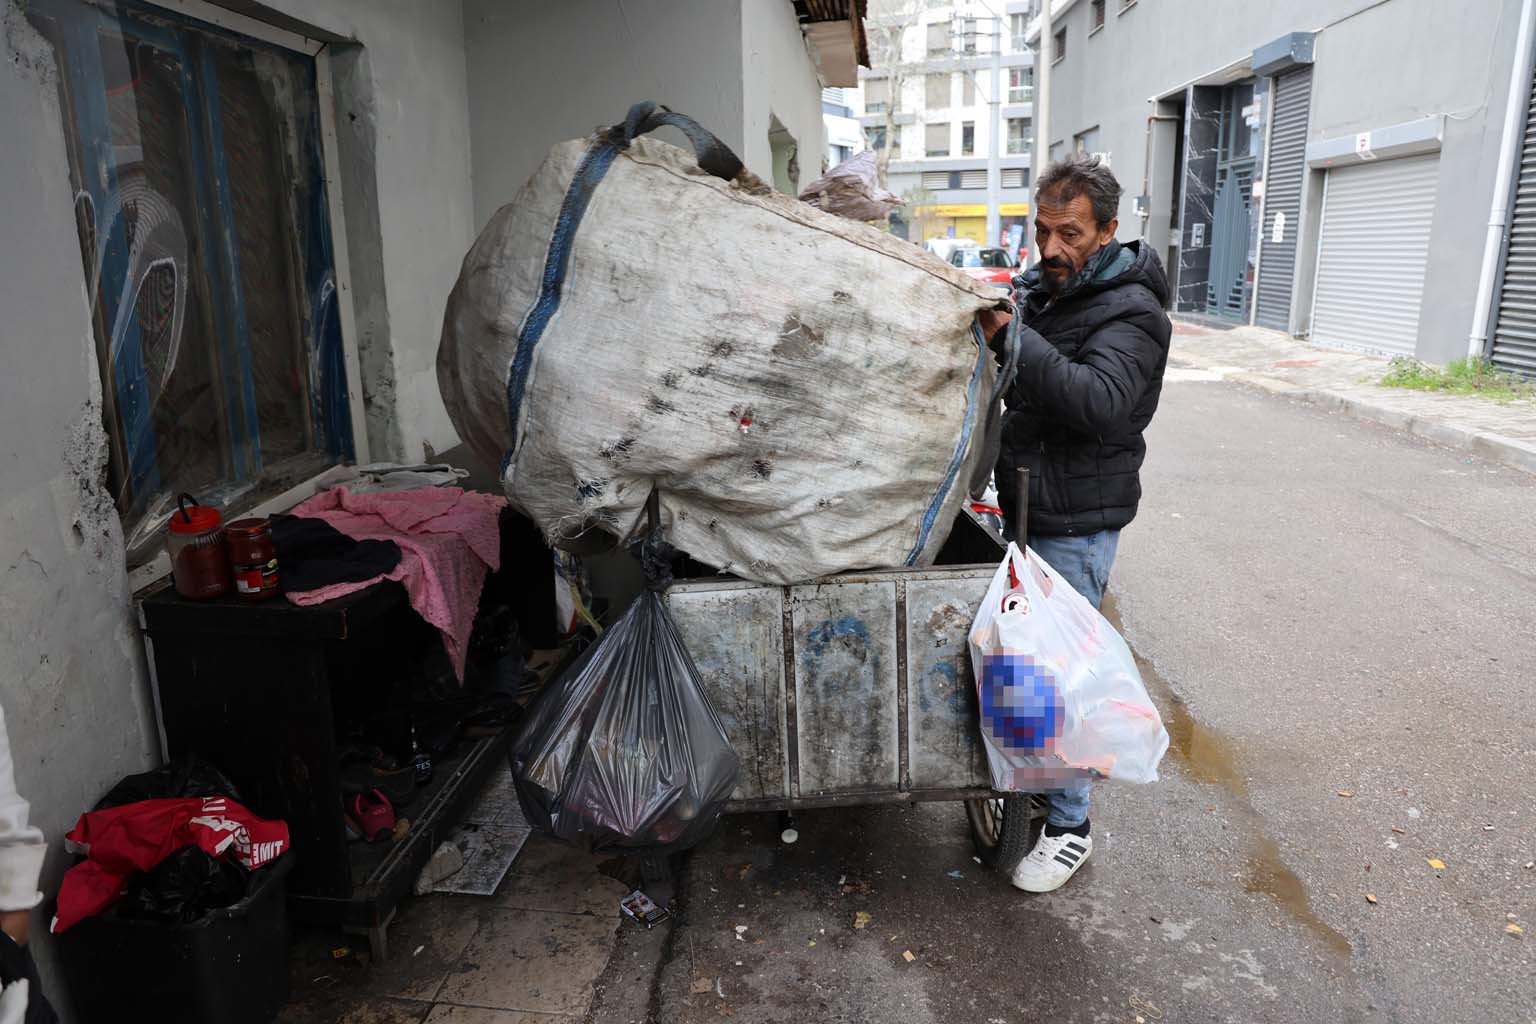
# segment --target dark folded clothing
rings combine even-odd
[[[285,592],[308,592],[336,584],[362,582],[390,572],[399,564],[402,556],[400,546],[391,540],[354,540],[321,519],[277,515],[271,519],[273,542],[278,558],[280,584]]]
[[[17,944],[7,935],[0,933],[0,984],[7,986],[23,980],[29,985],[24,1024],[58,1024],[58,1016],[44,995],[37,969],[30,950]]]

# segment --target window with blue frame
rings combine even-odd
[[[159,531],[181,491],[238,513],[352,455],[352,443],[323,162],[315,61],[311,57],[132,0],[29,0],[28,18],[53,46],[76,217],[102,383],[104,415],[111,444],[109,476],[128,539],[131,565],[149,560],[160,548]]]

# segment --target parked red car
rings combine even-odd
[[[973,278],[992,283],[1006,289],[1011,287],[1011,279],[1018,267],[1005,248],[978,248],[958,248],[952,252],[949,262]]]

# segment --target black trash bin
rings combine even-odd
[[[144,1020],[173,1024],[270,1024],[287,1001],[289,993],[289,937],[285,880],[295,860],[291,852],[251,874],[245,897],[230,907],[211,911],[194,923],[176,924],[124,917],[111,912],[82,921],[54,940],[80,1024]]]

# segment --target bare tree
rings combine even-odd
[[[878,180],[881,187],[886,187],[896,125],[896,116],[900,111],[902,92],[914,66],[903,58],[903,43],[908,30],[917,27],[924,6],[922,0],[870,0],[865,26],[869,45],[872,71],[884,72],[884,80],[888,85],[884,130],[876,147]],[[866,107],[868,111],[868,79],[865,84]]]
[[[929,230],[938,219],[930,212],[936,197],[934,193],[919,183],[907,189],[902,195],[903,206],[907,213],[910,226],[909,240],[921,246],[929,234]]]

